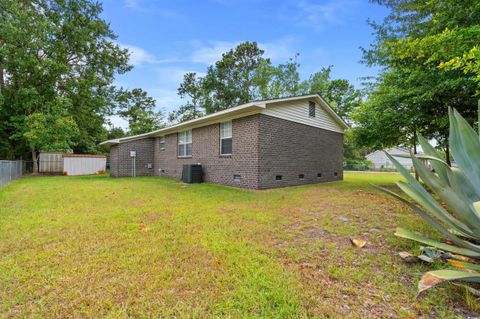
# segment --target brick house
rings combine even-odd
[[[144,134],[106,141],[101,144],[110,146],[110,173],[112,177],[141,176],[162,176],[180,179],[183,164],[201,164],[204,172],[204,180],[207,182],[253,189],[263,189],[339,180],[343,180],[343,132],[349,127],[318,94],[252,102],[192,120]]]

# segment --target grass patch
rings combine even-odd
[[[394,228],[400,226],[430,234],[431,229],[401,204],[372,188],[369,183],[391,186],[401,177],[395,174],[345,173],[345,181],[264,191],[250,191],[208,184],[186,185],[170,179],[155,178],[115,179],[104,176],[78,177],[25,177],[0,190],[0,314],[6,317],[228,317],[235,318],[366,317],[391,318],[420,316],[453,317],[453,312],[462,300],[463,290],[447,285],[415,299],[416,281],[427,268],[422,265],[406,266],[395,255],[400,249],[416,252],[417,244],[393,236]],[[348,243],[350,235],[369,241],[365,249],[356,249]]]

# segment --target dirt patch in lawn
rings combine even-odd
[[[404,265],[397,256],[398,249],[390,244],[395,228],[400,222],[398,215],[410,215],[413,220],[417,218],[400,203],[379,193],[367,191],[350,191],[320,188],[313,188],[304,194],[300,206],[280,210],[281,215],[289,221],[273,234],[273,242],[278,255],[287,268],[298,275],[304,291],[303,305],[311,316],[360,318],[439,317],[438,312],[416,302],[414,293],[418,276],[413,275],[420,270]],[[362,239],[368,242],[364,248],[353,247],[350,238]],[[437,310],[453,313],[455,308],[453,304],[448,304],[446,309]]]

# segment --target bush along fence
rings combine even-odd
[[[4,186],[5,185],[11,181],[22,176],[24,171],[24,162],[21,160],[14,161],[0,160],[0,187]]]

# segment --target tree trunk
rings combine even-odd
[[[414,150],[413,152],[416,156],[417,152],[417,133],[418,132],[414,131],[413,144],[413,150]],[[419,180],[419,176],[417,171],[415,169],[415,178],[418,182]]]
[[[38,166],[38,162],[37,155],[35,150],[31,150],[33,166],[33,170],[32,175],[38,175],[38,170],[39,172]]]
[[[446,163],[450,166],[451,166],[450,155],[450,151],[448,141],[445,148],[445,155]]]
[[[0,88],[1,90],[4,86],[4,71],[2,67],[0,65]]]

